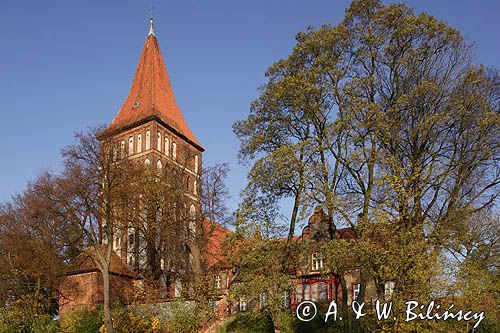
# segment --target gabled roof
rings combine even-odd
[[[84,251],[77,256],[70,264],[65,271],[65,276],[80,274],[90,272],[99,272],[98,266],[96,262],[96,251],[94,247],[89,247]],[[123,276],[131,278],[135,278],[136,274],[130,270],[120,257],[112,250],[111,256],[109,272],[112,274]],[[99,245],[103,251],[107,250],[104,245]]]
[[[227,259],[224,255],[222,247],[222,244],[226,238],[228,236],[233,232],[225,227],[215,222],[210,221],[209,219],[205,219],[203,225],[204,231],[208,237],[206,245],[202,253],[203,256],[207,262],[208,266],[211,267],[217,266],[219,267],[228,265]]]
[[[130,128],[153,119],[157,120],[197,148],[203,151],[202,147],[189,128],[176,102],[172,88],[159,46],[157,39],[154,34],[151,22],[151,27],[150,32],[146,39],[130,91],[120,110],[110,125],[101,135],[101,137],[107,137],[122,130]]]

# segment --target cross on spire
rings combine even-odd
[[[153,21],[153,11],[155,7],[153,6],[152,5],[149,9],[150,13],[150,29],[148,35],[148,36],[151,35],[155,36],[154,32]]]

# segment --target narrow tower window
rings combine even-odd
[[[149,129],[146,133],[146,145],[145,149],[148,150],[151,148],[150,132]]]
[[[158,169],[162,169],[162,163],[159,159],[157,162],[157,167]]]
[[[132,155],[133,155],[134,151],[134,138],[132,135],[129,139],[128,146],[128,152],[129,156]]]
[[[137,141],[137,153],[141,153],[142,151],[142,134],[138,134]]]
[[[162,143],[162,139],[161,134],[159,131],[157,134],[157,150],[161,152],[162,151],[161,147]]]
[[[197,173],[198,173],[199,162],[199,158],[198,155],[195,155],[194,160],[194,172]]]
[[[177,146],[175,142],[172,145],[172,157],[175,161],[176,160],[177,154]]]
[[[122,140],[120,146],[120,158],[123,158],[125,155],[125,142],[126,141]]]
[[[164,149],[165,147],[165,155],[168,156],[169,156],[169,151],[170,147],[169,140],[166,136],[165,138],[165,142],[164,147],[165,145]]]

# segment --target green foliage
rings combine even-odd
[[[99,332],[100,327],[103,325],[102,314],[102,310],[96,311],[74,310],[66,315],[61,321],[60,325],[62,333],[92,333]]]
[[[189,304],[181,300],[177,300],[170,303],[170,317],[166,325],[167,331],[172,332],[185,333],[196,332],[200,329],[201,323],[201,319],[194,311],[193,307]]]
[[[274,329],[273,322],[269,315],[264,314],[260,313],[244,313],[236,315],[234,319],[226,325],[225,330],[228,333],[273,333]]]

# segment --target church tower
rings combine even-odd
[[[147,165],[155,166],[160,169],[173,165],[177,165],[183,168],[183,181],[185,188],[186,205],[192,220],[185,223],[190,232],[196,233],[197,226],[193,223],[194,217],[199,215],[201,208],[200,198],[202,154],[204,150],[189,128],[176,102],[169,78],[153,27],[153,18],[151,20],[149,33],[145,41],[130,91],[118,113],[111,123],[99,137],[100,142],[109,142],[113,144],[115,154],[122,158],[132,159]],[[113,248],[131,268],[138,268],[137,260],[130,249],[134,239],[129,230],[128,238],[118,233],[113,243]],[[188,244],[190,253],[196,258],[200,257],[199,248],[194,244]],[[191,264],[194,266],[193,271],[199,270],[199,264]]]

